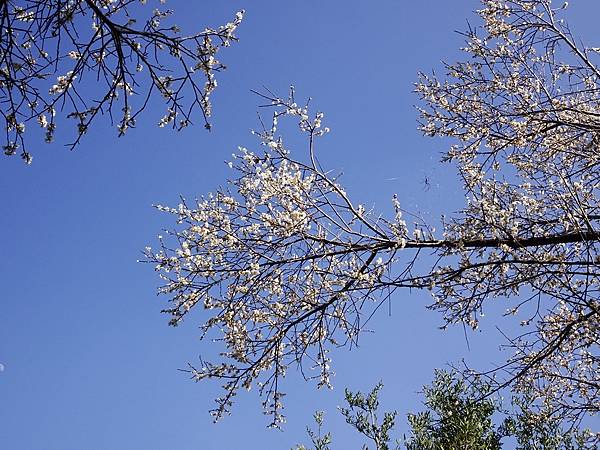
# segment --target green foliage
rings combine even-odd
[[[314,446],[314,450],[330,450],[329,444],[332,442],[331,433],[322,434],[322,428],[324,420],[324,411],[316,411],[313,416],[314,419],[317,425],[317,432],[313,431],[310,427],[307,427],[307,433],[311,439],[312,443]],[[295,448],[295,450],[309,450],[304,445],[300,445]]]
[[[353,393],[347,389],[345,391],[345,399],[349,407],[340,409],[348,424],[352,425],[356,430],[374,442],[376,450],[390,450],[389,443],[390,438],[389,433],[395,424],[396,411],[384,413],[382,423],[378,424],[378,418],[377,411],[379,407],[379,392],[384,385],[380,382],[375,387],[369,394],[365,395],[360,392]],[[362,448],[368,449],[366,445]]]
[[[489,386],[479,381],[469,385],[462,379],[456,379],[454,374],[436,369],[435,378],[431,386],[425,386],[424,390],[426,411],[408,415],[408,421],[412,429],[412,435],[406,442],[406,450],[497,450],[501,449],[501,434],[493,424],[492,418],[497,408],[496,402],[484,396],[489,393]]]
[[[513,397],[512,405],[515,412],[504,420],[502,428],[505,435],[515,437],[517,441],[516,450],[574,450],[597,449],[596,445],[592,442],[593,434],[588,430],[580,430],[574,427],[564,431],[560,418],[552,414],[545,405],[535,407],[536,400],[532,393],[527,393],[520,396]]]
[[[433,382],[423,388],[425,411],[407,415],[411,429],[408,437],[404,436],[403,445],[397,441],[394,447],[390,447],[391,433],[395,425],[396,411],[383,413],[383,420],[379,423],[379,395],[383,386],[380,381],[370,393],[345,391],[346,407],[338,408],[350,426],[374,443],[374,450],[399,450],[403,448],[407,450],[499,450],[504,449],[502,439],[513,438],[517,445],[516,450],[595,450],[594,435],[588,430],[580,430],[573,426],[565,430],[560,417],[556,416],[544,405],[539,403],[533,393],[527,393],[512,397],[510,411],[503,410],[499,396],[494,395],[490,384],[477,378],[467,381],[453,372],[436,370]],[[322,434],[324,412],[316,412],[314,418],[318,426],[317,432],[306,428],[315,450],[331,450],[332,433]],[[310,450],[301,444],[295,450]],[[362,450],[369,450],[368,446],[363,443]]]

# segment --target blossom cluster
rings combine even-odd
[[[321,386],[331,384],[330,346],[353,345],[377,307],[399,287],[430,289],[434,300],[430,307],[442,313],[446,326],[457,324],[477,329],[489,301],[505,300],[507,316],[515,316],[520,335],[510,337],[507,345],[512,351],[497,374],[506,376],[503,383],[547,403],[549,408],[572,422],[600,411],[599,367],[600,359],[600,253],[599,154],[599,70],[574,37],[549,0],[483,0],[482,25],[467,32],[466,61],[448,65],[445,79],[422,75],[416,89],[424,104],[421,109],[422,131],[428,135],[450,138],[453,142],[443,159],[455,165],[465,190],[465,205],[461,212],[444,217],[442,234],[437,235],[433,226],[419,220],[410,230],[397,195],[392,198],[394,217],[384,218],[353,202],[334,174],[322,168],[316,155],[315,139],[330,130],[322,124],[324,116],[296,103],[293,91],[288,99],[263,95],[275,111],[271,127],[255,132],[261,143],[261,152],[241,148],[229,164],[235,175],[228,187],[190,204],[183,202],[176,208],[158,207],[175,216],[179,226],[160,240],[160,248],[146,250],[146,260],[153,263],[164,281],[161,292],[170,297],[171,324],[177,325],[197,306],[204,310],[202,332],[224,345],[221,358],[190,369],[195,379],[221,379],[225,392],[215,412],[218,417],[228,411],[239,388],[258,386],[275,426],[282,420],[282,379],[292,363]],[[307,140],[307,161],[294,159],[277,129],[278,119],[294,117]]]
[[[509,358],[508,373],[525,390],[532,387],[539,397],[551,402],[553,408],[573,417],[600,411],[600,393],[598,379],[600,337],[598,299],[600,280],[598,269],[600,229],[599,166],[598,140],[600,101],[599,69],[592,59],[593,50],[580,45],[561,16],[565,7],[555,8],[549,0],[485,0],[479,14],[484,24],[467,32],[466,61],[446,65],[446,78],[422,75],[415,89],[425,104],[421,109],[422,130],[426,135],[448,137],[455,141],[444,158],[456,165],[464,184],[466,203],[464,210],[447,223],[444,238],[459,243],[445,252],[461,262],[440,268],[436,282],[434,309],[442,311],[448,323],[465,323],[477,328],[487,301],[494,298],[515,298],[506,313],[521,316],[522,335],[513,337],[508,346],[516,352]]]
[[[144,18],[145,7],[139,8],[129,0],[47,2],[42,0],[25,0],[18,5],[9,4],[0,13],[0,19],[8,31],[0,35],[0,96],[7,100],[1,104],[8,131],[3,153],[13,156],[19,149],[22,158],[29,163],[32,159],[27,143],[36,136],[35,126],[24,131],[25,123],[38,121],[44,130],[41,135],[45,142],[52,142],[58,122],[63,119],[56,112],[65,112],[65,119],[74,125],[74,139],[69,145],[74,149],[97,117],[107,115],[114,121],[120,136],[134,127],[138,116],[143,112],[151,97],[158,91],[166,105],[167,113],[159,122],[159,126],[171,125],[178,130],[196,121],[203,122],[208,129],[211,112],[211,95],[217,86],[216,73],[226,68],[217,58],[218,52],[237,40],[235,33],[243,18],[243,11],[237,12],[233,20],[217,28],[207,28],[192,35],[182,35],[178,26],[166,24],[173,11],[155,8]],[[88,80],[94,80],[92,91]],[[84,25],[92,21],[89,29]],[[55,76],[57,81],[48,83]]]
[[[320,170],[316,161],[306,162],[292,160],[282,138],[276,135],[278,120],[285,116],[296,117],[301,132],[307,134],[310,141],[323,134],[323,113],[317,113],[310,119],[307,107],[299,107],[291,96],[289,100],[273,99],[273,106],[277,109],[270,129],[255,132],[263,147],[259,153],[241,147],[229,164],[236,175],[229,187],[196,201],[193,205],[183,202],[175,208],[158,206],[159,210],[174,214],[181,226],[178,230],[165,233],[158,250],[146,249],[146,260],[153,262],[165,283],[160,292],[170,296],[172,305],[164,311],[172,316],[171,325],[178,325],[194,307],[199,306],[209,314],[202,327],[203,336],[222,333],[223,361],[219,363],[204,361],[201,367],[192,368],[195,379],[223,378],[226,395],[219,400],[215,415],[220,416],[227,411],[238,388],[250,389],[255,383],[266,397],[265,404],[275,426],[282,421],[280,381],[291,363],[308,364],[306,377],[317,380],[318,386],[330,386],[331,374],[329,348],[336,343],[356,339],[359,328],[358,304],[365,301],[386,270],[383,258],[374,258],[381,244],[366,242],[363,227],[372,227],[365,213],[359,213],[359,206],[352,204],[339,184]]]

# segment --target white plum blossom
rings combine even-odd
[[[599,162],[600,102],[599,68],[559,16],[563,12],[546,0],[484,0],[480,15],[484,26],[468,31],[465,62],[446,65],[447,74],[444,80],[422,74],[416,89],[426,106],[421,108],[422,130],[427,135],[448,137],[455,141],[444,158],[456,164],[464,184],[467,205],[462,213],[446,223],[445,238],[464,243],[479,241],[480,247],[460,249],[460,264],[441,269],[447,274],[436,280],[434,309],[443,312],[448,323],[466,323],[477,327],[484,305],[493,298],[512,298],[517,305],[508,311],[522,316],[523,335],[512,338],[507,347],[515,352],[501,369],[506,382],[526,391],[531,388],[559,414],[576,421],[584,414],[597,414],[600,410],[600,281],[597,262],[600,246]]]
[[[317,380],[318,386],[329,386],[331,374],[329,347],[345,340],[356,340],[359,329],[355,316],[357,303],[369,298],[376,281],[384,276],[390,255],[376,258],[380,249],[386,249],[390,242],[361,242],[368,236],[361,228],[373,229],[384,239],[387,223],[372,224],[361,206],[352,204],[337,182],[319,169],[318,161],[301,162],[291,158],[282,137],[275,137],[277,120],[284,116],[297,117],[301,132],[308,134],[311,143],[320,132],[316,125],[307,125],[309,110],[303,107],[299,113],[292,96],[289,100],[273,99],[276,111],[271,129],[255,132],[263,145],[259,152],[241,147],[229,164],[235,174],[228,190],[218,191],[192,203],[184,202],[175,208],[158,206],[160,210],[174,214],[182,227],[162,238],[159,250],[146,249],[146,258],[155,264],[165,283],[161,292],[171,296],[171,306],[164,311],[172,315],[171,324],[178,325],[197,304],[208,313],[202,335],[223,332],[224,363],[207,362],[191,369],[195,379],[224,378],[226,395],[219,400],[215,415],[220,416],[228,409],[237,389],[255,384],[266,397],[265,404],[275,426],[282,421],[280,381],[290,364],[309,361],[305,377]],[[314,121],[322,120],[322,114],[316,114]]]
[[[434,298],[430,308],[442,313],[446,327],[455,324],[477,329],[490,301],[504,301],[521,334],[509,338],[507,360],[496,372],[500,385],[532,393],[558,416],[577,423],[584,415],[600,413],[600,151],[600,70],[588,55],[548,0],[484,0],[479,15],[483,24],[467,33],[465,61],[447,65],[444,79],[422,74],[415,88],[423,103],[420,110],[424,135],[448,137],[452,142],[443,160],[453,162],[464,185],[465,205],[461,212],[443,217],[439,236],[432,225],[420,220],[409,228],[398,196],[392,196],[393,217],[380,216],[352,201],[333,172],[323,170],[316,156],[315,139],[325,131],[322,112],[312,115],[306,106],[298,106],[293,93],[285,100],[267,94],[264,98],[276,109],[272,125],[255,133],[263,146],[257,151],[241,148],[229,165],[234,174],[228,188],[174,208],[158,207],[174,215],[179,226],[160,240],[160,247],[146,250],[146,260],[154,264],[164,282],[160,292],[170,297],[171,324],[179,324],[193,309],[204,309],[202,335],[222,344],[221,357],[190,368],[193,378],[223,380],[224,396],[217,400],[217,418],[229,410],[238,389],[256,386],[265,397],[264,405],[276,425],[282,421],[282,380],[289,367],[298,367],[305,377],[327,387],[331,381],[331,347],[355,344],[366,321],[395,290],[403,287],[429,290]],[[306,161],[293,158],[283,138],[276,134],[279,118],[295,118],[308,143]]]
[[[27,121],[38,122],[46,131],[40,135],[48,143],[53,141],[57,125],[68,121],[74,136],[69,145],[72,149],[78,145],[95,119],[105,115],[115,121],[119,136],[131,129],[154,95],[161,94],[168,113],[159,123],[159,127],[168,124],[179,130],[197,121],[210,129],[211,95],[217,87],[216,73],[226,68],[218,59],[220,50],[237,41],[235,33],[243,18],[243,11],[238,11],[230,22],[215,28],[208,28],[190,35],[182,35],[178,25],[168,25],[172,11],[167,9],[139,7],[130,0],[96,0],[53,2],[41,2],[37,0],[22,0],[18,6],[7,4],[0,11],[4,32],[0,34],[0,53],[4,56],[0,65],[0,97],[4,99],[1,112],[6,121],[5,155],[14,155],[17,143],[22,158],[29,163],[32,158],[27,149],[30,133],[24,132]],[[57,108],[64,116],[55,117]]]
[[[62,94],[71,86],[73,82],[77,77],[72,71],[68,71],[65,75],[57,76],[57,83],[49,89],[49,93],[52,95]]]

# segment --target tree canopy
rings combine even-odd
[[[203,122],[208,129],[211,112],[210,95],[217,86],[216,73],[226,68],[217,58],[218,50],[236,41],[235,32],[243,17],[243,11],[238,12],[230,23],[214,28],[207,28],[188,35],[183,33],[176,24],[170,22],[171,10],[156,8],[150,10],[145,0],[9,0],[0,2],[0,110],[6,129],[3,147],[5,155],[19,154],[29,164],[32,160],[28,135],[52,143],[59,122],[70,123],[74,131],[68,147],[75,148],[98,116],[107,115],[120,136],[135,125],[136,121],[153,97],[161,98],[167,107],[164,116],[155,119],[159,127],[170,126],[179,130],[194,122]],[[43,132],[32,132],[30,128],[39,126]]]
[[[359,338],[363,324],[398,288],[430,289],[433,299],[430,308],[441,313],[446,325],[465,325],[475,330],[490,301],[501,296],[507,303],[506,314],[514,317],[522,332],[506,338],[510,354],[494,373],[495,390],[508,386],[516,393],[530,393],[556,416],[576,424],[583,416],[600,412],[600,313],[598,265],[599,259],[598,150],[598,68],[595,62],[599,49],[578,43],[562,16],[566,8],[553,6],[549,0],[483,0],[479,25],[465,31],[464,61],[446,65],[445,76],[421,75],[415,89],[421,99],[421,128],[425,135],[446,137],[452,142],[443,159],[457,169],[467,201],[459,213],[444,212],[439,224],[428,223],[402,208],[402,199],[394,195],[391,200],[396,214],[389,218],[352,201],[335,173],[319,164],[317,142],[328,132],[323,115],[298,102],[293,90],[287,99],[265,92],[266,103],[274,109],[273,121],[255,132],[260,142],[259,150],[240,149],[230,164],[233,176],[227,187],[194,201],[159,209],[174,215],[178,226],[164,235],[157,249],[146,248],[146,260],[153,263],[165,283],[159,291],[170,298],[171,325],[178,325],[192,310],[203,309],[202,335],[222,343],[220,357],[189,368],[194,380],[221,379],[225,391],[214,412],[218,418],[229,410],[238,389],[256,386],[265,397],[264,406],[275,426],[282,421],[283,378],[289,367],[299,367],[304,376],[322,386],[330,385],[332,347],[351,344]],[[293,153],[277,129],[282,119],[294,119],[306,141],[306,151]]]

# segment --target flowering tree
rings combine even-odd
[[[228,411],[238,390],[256,385],[265,398],[264,407],[276,426],[282,419],[282,379],[291,364],[320,386],[330,385],[330,347],[355,343],[366,319],[399,287],[430,289],[434,299],[429,308],[441,312],[447,325],[465,324],[475,329],[487,303],[498,296],[507,299],[507,315],[514,315],[523,332],[508,339],[511,355],[497,371],[497,388],[510,386],[517,392],[530,392],[551,414],[573,421],[600,411],[600,336],[598,192],[599,70],[594,62],[597,49],[580,46],[549,0],[483,0],[482,26],[465,32],[467,61],[448,65],[445,80],[422,74],[416,89],[422,100],[422,129],[426,135],[449,137],[453,142],[444,159],[455,164],[467,195],[464,210],[442,221],[443,232],[437,234],[432,225],[418,219],[414,225],[406,224],[398,197],[393,196],[394,217],[381,216],[352,201],[334,174],[321,167],[314,148],[319,138],[330,130],[322,125],[323,113],[311,114],[307,106],[297,105],[293,91],[288,99],[264,95],[275,110],[272,125],[256,132],[263,148],[255,152],[242,148],[230,164],[234,174],[228,187],[190,204],[184,201],[176,208],[158,207],[176,216],[179,226],[160,240],[160,249],[146,251],[147,260],[155,264],[165,283],[159,292],[170,296],[171,325],[178,325],[193,309],[204,309],[203,336],[216,339],[224,346],[218,360],[205,360],[189,370],[195,379],[222,379],[225,394],[217,400],[216,417]],[[276,128],[283,117],[296,119],[307,142],[307,158],[294,158]]]
[[[215,29],[207,28],[195,34],[183,36],[178,26],[163,24],[173,11],[154,9],[144,17],[146,0],[8,0],[0,3],[0,110],[6,129],[4,152],[7,156],[19,153],[28,164],[32,159],[26,136],[26,124],[35,122],[41,129],[40,138],[48,142],[53,141],[58,120],[57,112],[64,112],[66,119],[72,121],[75,133],[70,148],[76,147],[97,116],[107,114],[121,135],[133,126],[155,93],[161,95],[167,107],[164,117],[157,119],[158,125],[180,129],[190,124],[197,114],[206,127],[210,127],[208,120],[211,113],[210,95],[218,84],[214,74],[225,67],[215,58],[218,50],[236,40],[234,33],[244,14],[238,11],[233,21]]]

